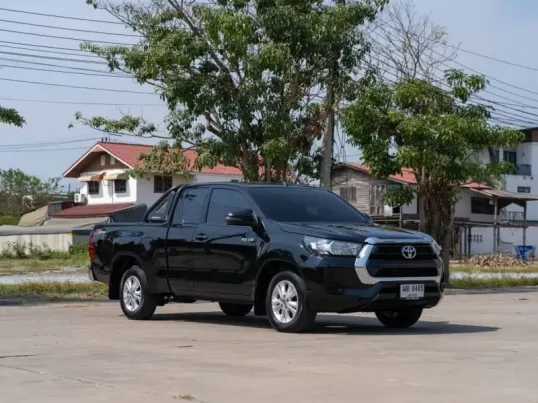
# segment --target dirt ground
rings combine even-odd
[[[38,306],[0,307],[0,402],[78,403],[110,402],[117,403],[190,401],[211,403],[244,402],[279,402],[338,403],[342,402],[457,403],[538,402],[538,292],[488,295],[448,295],[437,308],[427,311],[417,326],[405,331],[391,331],[383,328],[372,315],[320,315],[312,332],[305,334],[281,334],[271,329],[265,319],[252,316],[236,319],[225,318],[214,304],[169,305],[158,309],[153,321],[137,322],[124,319],[117,303],[61,304]]]

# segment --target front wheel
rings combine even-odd
[[[253,304],[244,304],[224,303],[222,302],[218,304],[225,315],[232,317],[241,317],[247,315],[251,311]]]
[[[410,308],[406,309],[400,310],[383,311],[379,311],[375,312],[378,319],[382,324],[389,328],[394,328],[401,329],[408,328],[414,325],[420,318],[422,314],[423,310],[422,308]]]
[[[156,298],[150,293],[145,273],[139,266],[132,266],[123,274],[120,286],[120,302],[123,313],[130,319],[139,320],[145,320],[150,319],[156,310],[157,302]]]
[[[308,304],[306,286],[303,279],[293,272],[288,271],[278,273],[274,276],[269,285],[266,296],[266,311],[271,324],[277,331],[284,332],[300,332],[309,328],[315,322],[316,312],[311,309]]]

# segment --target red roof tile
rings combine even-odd
[[[416,179],[414,174],[412,170],[408,168],[402,168],[401,174],[391,175],[388,179],[402,183],[411,185],[412,184],[416,184]],[[492,189],[489,186],[482,184],[474,182],[469,182],[461,187],[476,189]],[[349,162],[344,165],[361,170],[365,172],[369,172],[369,167],[365,164]]]
[[[103,204],[81,205],[73,207],[57,212],[51,214],[51,217],[58,218],[76,218],[99,217],[106,217],[109,213],[123,209],[129,207],[133,205],[133,203],[119,203],[115,204]]]
[[[153,145],[145,145],[129,143],[101,142],[97,142],[89,151],[93,150],[97,146],[113,155],[118,160],[130,167],[135,167],[140,165],[139,156],[151,152]],[[200,171],[194,169],[194,164],[197,157],[196,149],[186,149],[182,151],[187,158],[193,171],[210,174],[235,175],[243,175],[240,169],[219,164],[212,168],[204,168]],[[64,176],[83,160],[88,156],[88,151],[68,169],[64,174]]]

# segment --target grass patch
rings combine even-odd
[[[19,259],[13,258],[0,258],[0,276],[5,275],[12,275],[36,273],[51,272],[65,272],[62,267],[70,267],[79,268],[79,272],[84,272],[86,267],[89,262],[87,255],[74,255],[64,258],[56,258],[48,260],[42,260],[34,258]]]
[[[538,273],[538,265],[532,264],[524,266],[502,267],[498,267],[476,266],[461,264],[451,264],[449,269],[453,272],[480,273]]]
[[[484,279],[470,278],[450,279],[450,287],[456,289],[487,289],[516,287],[533,286],[538,286],[538,278],[529,278],[521,277],[519,278],[505,277],[495,278]]]
[[[53,251],[47,245],[39,246],[31,243],[17,242],[12,242],[8,248],[0,252],[0,275],[11,275],[35,273],[50,272],[64,272],[63,268],[66,267],[83,269],[87,264],[89,260],[86,245],[70,245],[68,251]]]
[[[39,301],[46,302],[70,300],[92,300],[108,298],[108,289],[106,285],[101,283],[84,283],[62,282],[26,282],[19,284],[0,284],[0,298],[14,298],[32,301]]]

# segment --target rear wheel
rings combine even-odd
[[[414,325],[420,318],[422,314],[423,310],[422,308],[407,308],[409,309],[386,311],[381,311],[375,312],[378,319],[382,324],[389,328],[400,328],[398,329],[408,328]]]
[[[308,304],[306,286],[302,278],[293,272],[289,271],[285,271],[277,274],[273,277],[269,285],[266,295],[266,311],[271,324],[275,329],[281,332],[300,332],[309,328],[315,322],[316,313],[310,309]]]
[[[221,309],[227,316],[236,317],[241,317],[247,315],[251,311],[253,304],[240,304],[228,303],[220,302],[219,305]]]
[[[137,266],[131,266],[123,275],[120,284],[120,302],[123,313],[130,319],[139,320],[145,320],[150,319],[156,310],[157,302],[156,297],[149,293],[149,289],[146,276],[143,270]]]

